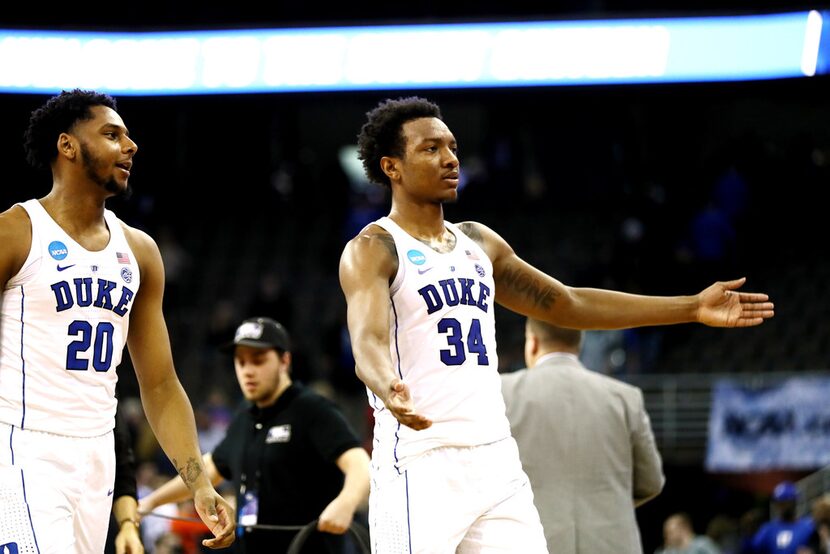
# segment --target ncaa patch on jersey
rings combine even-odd
[[[421,265],[425,263],[426,259],[424,254],[418,250],[412,249],[407,252],[407,257],[409,261],[416,265]]]
[[[66,246],[63,242],[59,241],[52,241],[48,246],[48,250],[52,258],[59,261],[65,259],[68,254],[68,250]]]
[[[290,441],[291,433],[291,424],[286,424],[284,425],[274,426],[269,429],[266,438],[266,444],[277,443],[285,443]]]

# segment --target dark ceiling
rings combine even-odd
[[[210,2],[148,0],[135,2],[86,4],[68,3],[46,8],[40,3],[19,3],[14,10],[4,10],[0,27],[30,28],[137,30],[159,30],[211,28],[268,27],[319,25],[341,25],[400,23],[427,23],[534,19],[566,19],[647,16],[715,15],[762,13],[820,8],[829,6],[800,0],[560,0],[553,2],[541,2],[537,0],[462,0],[447,2],[414,2],[398,3],[376,0],[356,2],[320,2],[297,0]]]

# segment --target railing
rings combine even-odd
[[[643,392],[646,406],[658,446],[666,463],[687,464],[702,464],[706,454],[710,410],[713,385],[720,379],[727,378],[751,388],[760,388],[772,385],[790,377],[803,377],[827,373],[806,371],[802,372],[767,372],[750,374],[718,373],[651,374],[626,376],[622,379],[641,388]]]
[[[830,492],[830,466],[826,467],[811,474],[798,481],[796,484],[799,494],[797,504],[797,511],[799,515],[805,515],[810,513],[813,501],[826,493]]]

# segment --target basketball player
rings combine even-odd
[[[640,296],[605,290],[568,287],[524,262],[498,234],[478,222],[454,224],[444,220],[442,204],[456,199],[459,173],[456,139],[442,119],[438,105],[414,97],[385,101],[369,112],[359,136],[359,154],[369,180],[392,187],[391,213],[366,227],[345,246],[340,263],[340,281],[348,306],[348,325],[359,378],[365,383],[375,417],[370,520],[374,552],[476,552],[548,552],[530,488],[511,435],[500,390],[493,311],[495,302],[515,312],[565,327],[584,329],[609,329],[690,322],[729,327],[756,326],[774,314],[766,295],[736,292],[745,279],[715,283],[697,295],[674,297]]]
[[[161,444],[195,495],[197,510],[216,537],[205,541],[207,547],[223,547],[234,541],[233,512],[205,476],[198,446],[192,409],[175,373],[162,307],[164,276],[160,252],[151,237],[124,224],[104,206],[107,198],[126,192],[136,147],[111,97],[91,91],[76,90],[59,94],[32,113],[24,141],[28,159],[34,166],[52,170],[53,188],[45,197],[17,204],[0,215],[0,489],[0,552],[93,554],[104,550],[112,498],[115,466],[113,436],[116,372],[126,342],[136,371],[146,414]]]

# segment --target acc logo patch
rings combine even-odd
[[[132,279],[132,272],[129,268],[125,267],[123,268],[122,268],[120,273],[123,280],[127,283],[131,283]]]
[[[426,259],[425,255],[421,252],[417,250],[413,249],[407,252],[407,257],[409,261],[416,265],[421,265],[425,263]]]
[[[68,251],[66,245],[60,241],[53,241],[48,245],[48,249],[50,256],[54,259],[59,261],[64,259],[68,256]]]
[[[475,269],[479,277],[484,277],[486,273],[484,269],[480,264],[476,263],[475,265]]]

